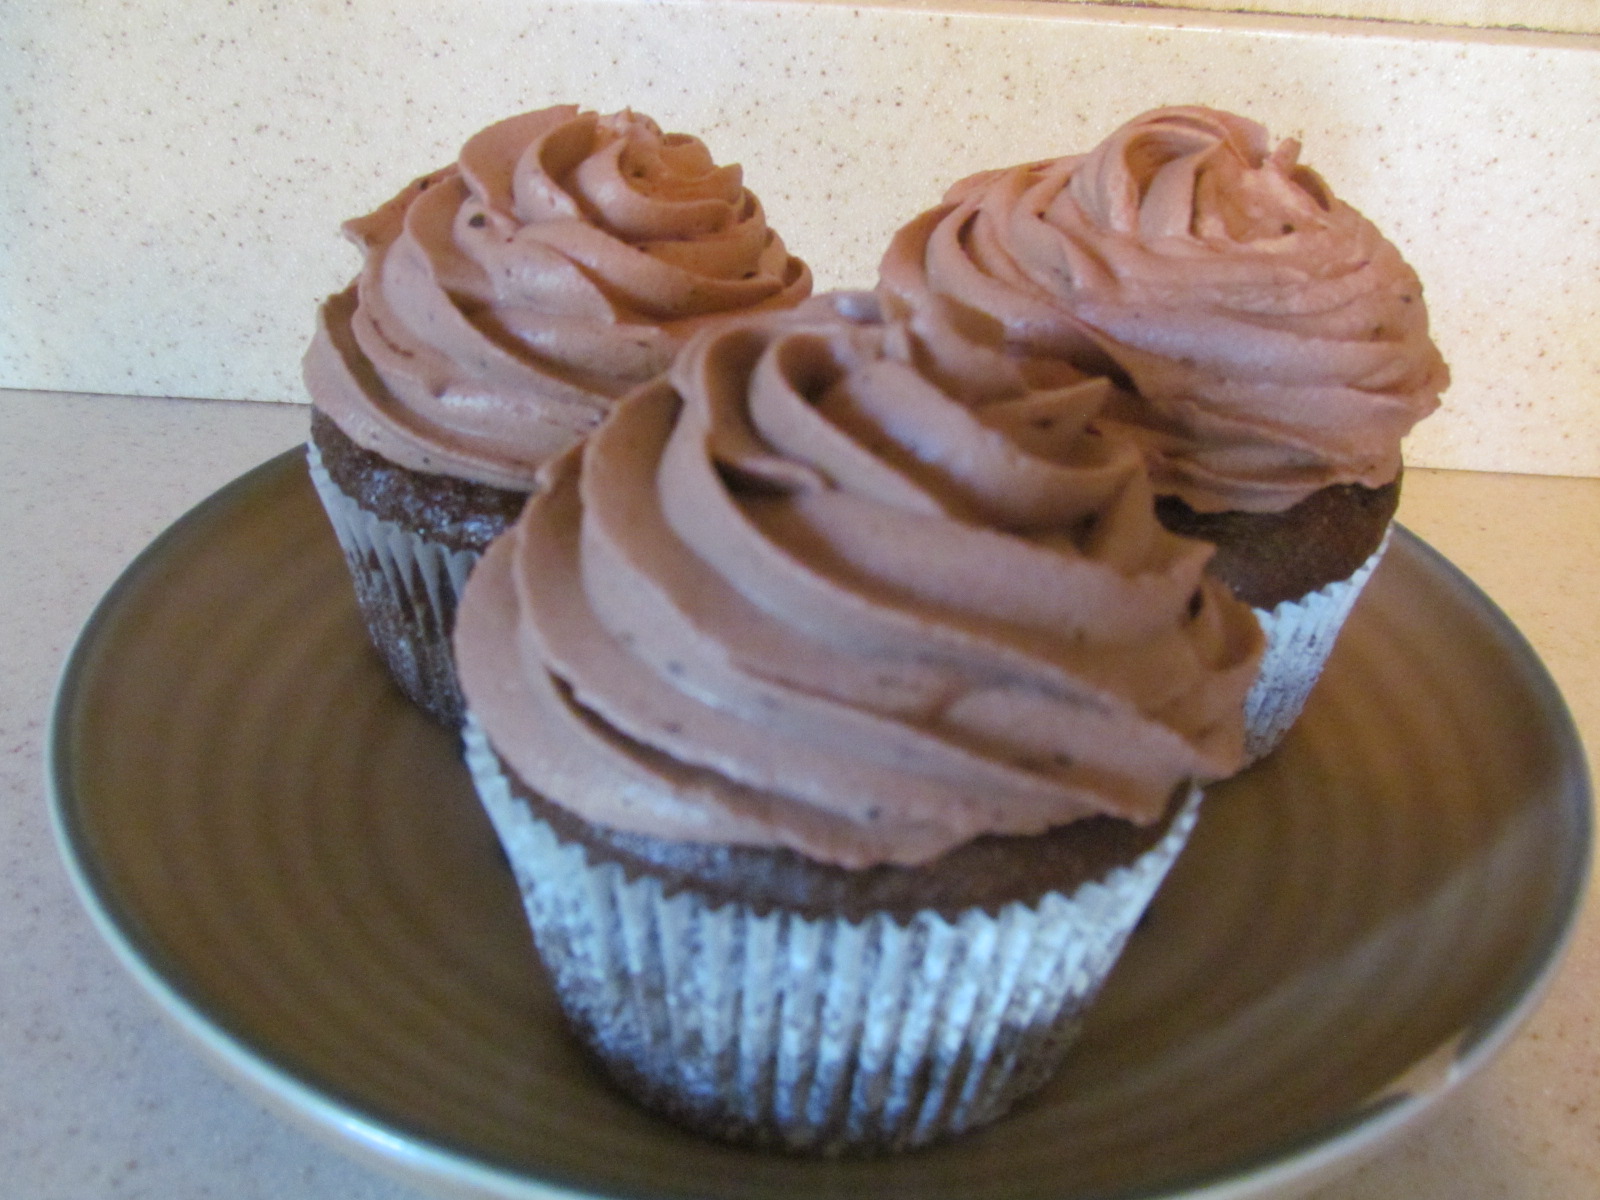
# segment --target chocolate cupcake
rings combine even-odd
[[[1226,112],[1190,107],[1155,110],[1124,125],[1091,153],[985,173],[954,185],[942,204],[899,230],[882,263],[882,289],[927,336],[946,336],[987,320],[998,323],[1013,354],[1062,360],[1110,376],[1119,385],[1103,416],[1142,446],[1168,529],[1216,541],[1214,570],[1257,610],[1269,639],[1262,677],[1250,701],[1251,757],[1270,750],[1298,715],[1346,616],[1382,553],[1398,497],[1402,437],[1436,406],[1449,375],[1429,335],[1421,285],[1393,245],[1298,159],[1294,140],[1272,147],[1262,126]]]
[[[1235,771],[1243,758],[1242,707],[1262,645],[1251,612],[1204,572],[1212,548],[1162,530],[1137,446],[1091,425],[1108,392],[1097,379],[1034,388],[1005,354],[967,346],[948,356],[880,318],[870,297],[849,294],[700,332],[665,377],[630,394],[581,448],[563,455],[511,531],[490,548],[468,585],[456,634],[469,766],[522,886],[532,931],[573,1027],[617,1081],[649,1105],[713,1136],[813,1152],[899,1148],[936,1140],[995,1118],[1047,1077],[1196,820],[1200,783]]]
[[[455,164],[412,183],[378,210],[343,227],[366,258],[356,282],[324,303],[303,371],[314,409],[308,452],[312,475],[344,550],[372,639],[407,696],[452,728],[462,713],[448,641],[460,588],[483,548],[515,518],[546,461],[587,434],[623,392],[660,372],[693,329],[726,313],[794,305],[810,292],[810,274],[770,228],[736,166],[718,166],[697,138],[663,132],[648,118],[628,111],[605,116],[564,105],[499,121],[468,140]]]

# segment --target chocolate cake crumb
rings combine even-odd
[[[1400,478],[1377,489],[1351,484],[1325,487],[1282,513],[1198,513],[1176,497],[1166,496],[1157,499],[1157,517],[1170,532],[1212,543],[1218,548],[1208,572],[1228,585],[1239,599],[1258,609],[1269,609],[1286,600],[1297,599],[1334,582],[1349,578],[1378,548],[1399,504]]]
[[[482,551],[493,538],[514,524],[527,499],[527,494],[441,475],[429,474],[400,467],[355,443],[325,414],[313,407],[310,434],[334,483],[370,513],[413,530],[452,549]]]
[[[501,767],[515,794],[564,841],[583,844],[593,862],[615,862],[632,878],[654,876],[669,893],[687,888],[717,903],[741,903],[760,912],[783,909],[813,917],[842,916],[853,921],[882,910],[902,921],[930,908],[949,919],[974,908],[994,914],[1012,901],[1031,905],[1050,892],[1067,894],[1148,852],[1164,836],[1188,792],[1181,788],[1161,819],[1145,827],[1109,816],[1086,818],[1030,836],[986,835],[957,847],[931,862],[912,867],[889,865],[852,869],[813,860],[791,849],[677,841],[610,829],[590,822],[531,791],[502,760]]]

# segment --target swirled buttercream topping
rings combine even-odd
[[[791,306],[810,294],[810,270],[786,251],[736,166],[718,166],[698,138],[664,133],[649,118],[626,111],[606,117],[564,106],[520,115],[490,126],[466,143],[456,164],[418,180],[374,213],[347,223],[345,233],[364,251],[364,266],[352,288],[327,300],[304,367],[311,398],[357,443],[407,468],[517,490],[530,490],[540,464],[587,433],[622,392],[662,371],[693,328],[732,311]]]
[[[1144,446],[1159,492],[1178,496],[1198,511],[1282,511],[1322,487],[1346,482],[1378,487],[1397,477],[1401,437],[1436,407],[1449,373],[1430,338],[1420,282],[1393,245],[1298,159],[1299,144],[1291,139],[1271,148],[1265,128],[1241,117],[1196,106],[1155,110],[1126,124],[1089,154],[980,174],[953,186],[943,204],[899,230],[882,264],[882,287],[926,324],[986,315],[1002,324],[1013,350],[1116,373],[1127,382],[1109,409]]]
[[[557,459],[515,529],[493,546],[470,580],[458,620],[457,657],[467,699],[500,755],[534,790],[596,824],[678,840],[780,846],[844,867],[921,862],[982,834],[1029,834],[1094,814],[1154,821],[1181,782],[1227,775],[1241,764],[1243,698],[1254,676],[1262,638],[1251,613],[1204,573],[1211,547],[1163,531],[1137,447],[1093,426],[1107,392],[1103,379],[1032,389],[995,346],[990,371],[970,359],[940,360],[903,327],[881,321],[868,296],[821,297],[793,312],[740,319],[696,335],[667,376],[630,394],[582,447]]]

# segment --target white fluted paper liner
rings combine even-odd
[[[1346,580],[1336,581],[1297,600],[1284,601],[1271,610],[1253,609],[1265,635],[1265,649],[1258,678],[1246,698],[1246,752],[1249,761],[1254,762],[1274,749],[1299,717],[1351,611],[1391,541],[1387,530],[1377,550]]]
[[[377,648],[397,683],[410,699],[449,727],[459,726],[464,706],[457,682],[450,638],[456,607],[469,574],[480,554],[442,546],[364,509],[332,480],[314,443],[306,444],[309,473],[350,569],[358,602]]]
[[[1053,893],[1031,907],[1013,902],[995,915],[972,909],[951,921],[927,911],[903,924],[884,914],[855,922],[711,901],[691,891],[668,892],[652,877],[631,878],[615,863],[591,863],[583,847],[563,841],[516,796],[470,712],[464,730],[466,757],[482,800],[516,872],[534,937],[569,1020],[622,1085],[645,1103],[703,1132],[731,1139],[819,1152],[913,1147],[993,1120],[1051,1076],[1091,1001],[1193,828],[1201,796],[1196,788],[1157,846],[1069,897]]]

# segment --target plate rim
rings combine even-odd
[[[160,1013],[205,1052],[205,1057],[291,1123],[375,1170],[415,1187],[439,1186],[513,1200],[651,1200],[652,1192],[623,1189],[596,1191],[555,1171],[540,1174],[482,1157],[366,1111],[355,1097],[301,1077],[227,1022],[162,970],[163,954],[142,942],[135,915],[118,901],[103,871],[89,855],[71,751],[74,725],[96,657],[104,648],[126,599],[186,538],[202,536],[205,525],[225,526],[228,512],[262,489],[293,484],[287,477],[304,469],[304,444],[288,448],[229,481],[183,512],[128,561],[92,609],[63,660],[49,704],[43,754],[45,795],[55,847],[91,924]],[[1486,1064],[1515,1037],[1544,998],[1570,949],[1593,879],[1595,821],[1593,777],[1575,720],[1550,672],[1520,629],[1467,574],[1416,534],[1396,521],[1394,542],[1419,555],[1492,625],[1544,708],[1545,725],[1571,777],[1570,797],[1581,836],[1557,892],[1566,901],[1546,945],[1473,1022],[1417,1059],[1390,1084],[1336,1120],[1221,1167],[1185,1176],[1159,1187],[1107,1192],[1105,1200],[1242,1200],[1294,1185],[1311,1186],[1337,1165],[1340,1173],[1372,1155]],[[1449,1065],[1438,1077],[1418,1086],[1402,1086],[1406,1074],[1447,1050]]]

